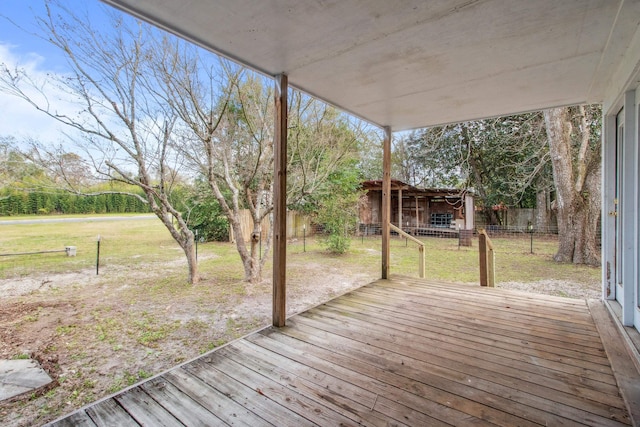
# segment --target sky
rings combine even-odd
[[[38,29],[35,16],[45,16],[44,0],[0,0],[0,64],[4,64],[10,68],[23,67],[32,75],[42,77],[52,73],[63,74],[67,71],[66,63],[63,55],[48,43],[33,35]],[[13,136],[18,140],[32,138],[45,142],[58,142],[63,138],[61,125],[37,111],[30,105],[14,96],[9,95],[0,91],[0,137]],[[87,10],[91,17],[99,22],[105,8],[110,8],[96,0],[61,0],[62,4],[76,10],[80,8]]]

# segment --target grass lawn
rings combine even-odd
[[[95,269],[97,256],[97,239],[100,235],[100,268],[103,273],[116,266],[137,267],[182,261],[182,252],[161,223],[154,218],[145,220],[69,223],[54,223],[11,225],[0,225],[0,254],[61,249],[68,245],[77,246],[77,257],[68,257],[63,253],[0,257],[0,279],[34,273],[65,272],[86,269]],[[492,238],[496,253],[496,282],[552,280],[597,281],[601,276],[598,268],[556,263],[551,259],[557,248],[557,239],[534,235],[532,255],[528,234],[521,237]],[[478,282],[478,239],[473,240],[472,247],[458,247],[458,239],[421,238],[426,244],[426,277],[438,280],[460,282]],[[340,256],[328,255],[319,241],[309,237],[304,244],[301,238],[291,242],[288,247],[289,254],[304,263],[331,262],[344,268],[380,270],[380,237],[353,238],[348,254]],[[238,280],[242,278],[242,268],[234,244],[213,242],[199,245],[200,271],[206,277],[216,276],[217,280]],[[401,238],[391,238],[391,270],[393,274],[418,275],[418,253],[416,245]]]

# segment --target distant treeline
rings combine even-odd
[[[43,214],[91,214],[114,213],[145,213],[150,212],[148,206],[136,197],[120,194],[104,194],[92,196],[83,196],[66,193],[32,192],[10,191],[0,191],[0,216]]]

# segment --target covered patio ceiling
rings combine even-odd
[[[603,102],[613,77],[623,70],[626,51],[639,47],[640,0],[334,0],[102,0],[112,5],[267,75],[287,74],[290,86],[304,91],[375,124],[390,127],[395,131],[581,103]]]

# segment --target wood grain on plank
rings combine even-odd
[[[110,398],[97,403],[98,404],[93,405],[86,409],[87,414],[90,416],[97,426],[102,427],[108,427],[116,425],[121,426],[135,426],[140,425],[112,398]]]

